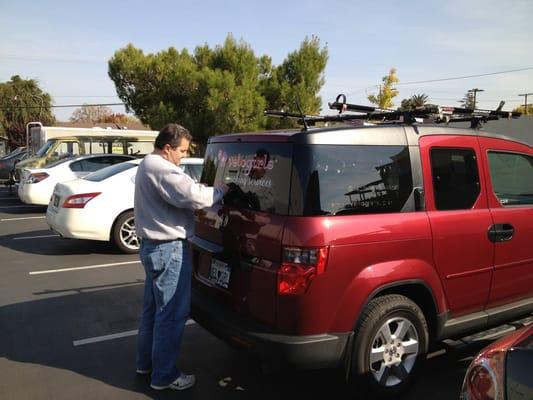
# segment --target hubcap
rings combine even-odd
[[[124,222],[120,228],[120,239],[123,245],[128,248],[133,250],[137,250],[140,246],[138,238],[135,231],[134,217],[131,217],[124,221]]]
[[[409,375],[413,368],[419,352],[419,341],[416,329],[408,319],[400,317],[388,319],[377,332],[373,340],[369,356],[369,360],[370,368],[375,379],[380,385],[389,387],[402,383]]]

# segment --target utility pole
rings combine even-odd
[[[482,92],[485,90],[477,88],[472,88],[474,89],[468,90],[469,93],[473,93],[473,109],[476,109],[476,96],[477,92]]]
[[[525,93],[521,94],[518,94],[518,96],[523,96],[525,97],[524,110],[524,114],[527,115],[528,113],[528,106],[527,99],[528,95],[533,95],[533,93]]]

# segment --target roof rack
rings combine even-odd
[[[306,115],[301,112],[299,113],[265,110],[264,115],[281,118],[297,119],[299,123],[304,125],[306,131],[309,125],[314,125],[318,122],[342,122],[354,120],[365,120],[380,124],[394,124],[401,123],[405,124],[426,123],[436,123],[471,122],[471,128],[478,129],[486,122],[490,120],[496,120],[502,117],[509,118],[518,118],[522,113],[516,112],[501,111],[505,102],[501,101],[497,109],[493,110],[474,109],[457,107],[449,107],[434,105],[427,105],[406,111],[392,110],[375,108],[375,107],[352,104],[346,102],[346,96],[343,94],[339,94],[334,102],[328,103],[330,109],[340,111],[335,115],[323,115],[325,116]],[[354,112],[358,114],[344,113],[348,111]]]

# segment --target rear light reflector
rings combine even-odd
[[[44,172],[39,172],[41,173],[31,173],[28,177],[26,181],[26,183],[37,183],[49,177],[49,174],[48,174]]]
[[[317,275],[324,273],[326,267],[328,252],[328,247],[314,248],[283,247],[282,265],[278,271],[278,294],[283,295],[300,295],[306,293],[310,284]]]
[[[102,193],[100,192],[95,192],[93,193],[89,193],[72,195],[68,197],[65,201],[62,206],[64,208],[84,208],[87,203],[94,198],[100,194]]]

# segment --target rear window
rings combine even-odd
[[[208,145],[205,159],[202,182],[212,186],[223,183],[229,184],[234,188],[225,198],[225,204],[231,205],[241,208],[247,208],[259,211],[280,214],[288,214],[292,143],[217,143]]]
[[[291,215],[345,215],[398,212],[402,210],[413,189],[409,152],[407,146],[339,145],[310,145],[299,147],[297,152],[295,152],[291,194]]]
[[[83,179],[91,181],[98,182],[102,181],[115,175],[139,165],[134,163],[128,162],[124,162],[118,164],[112,165],[101,169],[95,172],[91,173],[86,176],[81,179]]]
[[[361,214],[399,212],[405,205],[413,189],[409,152],[407,146],[305,145],[298,144],[293,157],[293,143],[232,143],[208,145],[202,182],[210,185],[223,183],[236,185],[237,189],[229,192],[225,199],[225,204],[279,214],[301,216]]]

